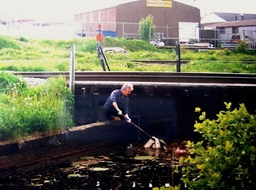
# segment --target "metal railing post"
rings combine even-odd
[[[73,43],[71,46],[70,62],[70,68],[69,83],[69,87],[73,94],[75,91],[75,46]]]
[[[177,60],[176,67],[176,71],[179,72],[180,72],[180,67],[181,63],[180,58],[180,45],[179,41],[176,41],[176,62]]]

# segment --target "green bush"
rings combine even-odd
[[[57,70],[60,71],[65,71],[69,70],[69,65],[63,63],[61,64],[56,65]]]
[[[74,125],[71,112],[73,107],[74,102],[72,93],[67,87],[65,78],[60,77],[47,79],[44,85],[40,86],[32,87],[27,86],[18,91],[14,88],[9,89],[9,86],[17,86],[17,84],[24,83],[14,76],[13,79],[8,75],[2,73],[6,79],[7,87],[5,92],[0,93],[0,140],[4,140],[15,139],[36,133],[49,133],[57,131],[64,128],[71,127]]]
[[[242,41],[242,43],[241,41],[235,49],[234,52],[240,53],[244,53],[246,50],[247,45],[246,42]]]
[[[27,86],[27,84],[23,81],[22,81],[16,76],[10,73],[2,72],[0,72],[0,93],[11,93],[13,91],[19,92],[26,88]]]
[[[19,39],[18,40],[22,42],[28,42],[29,40],[24,37],[19,37]]]
[[[256,163],[256,119],[254,115],[249,114],[244,104],[240,104],[238,109],[231,110],[231,103],[225,103],[226,107],[226,111],[221,111],[216,115],[219,118],[211,120],[206,118],[206,113],[201,111],[199,107],[194,111],[201,113],[199,117],[200,122],[196,122],[194,126],[196,132],[201,134],[203,140],[196,143],[188,141],[187,145],[190,155],[186,158],[180,158],[180,164],[185,165],[182,169],[183,174],[182,179],[183,183],[187,185],[188,189],[199,190],[217,189],[220,190],[241,190],[239,189],[248,190],[255,189],[256,185]]]

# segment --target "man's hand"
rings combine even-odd
[[[119,109],[118,110],[117,109],[118,115],[122,115],[122,111]]]
[[[131,119],[128,117],[127,116],[126,121],[129,123],[131,123]]]

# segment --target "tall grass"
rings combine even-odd
[[[18,42],[17,42],[13,39],[8,37],[2,36],[0,36],[0,50],[5,48],[20,49],[21,49],[21,48]]]
[[[96,52],[96,40],[93,38],[78,39],[62,40],[41,40],[25,39],[21,37],[16,39],[4,36],[0,36],[0,70],[17,71],[68,71],[70,62],[70,48],[73,43],[76,48],[76,62],[75,69],[78,71],[102,71],[101,64]],[[174,65],[150,64],[142,64],[134,63],[133,60],[176,60],[176,54],[174,49],[159,49],[144,41],[138,40],[127,40],[123,38],[112,38],[106,37],[103,42],[102,47],[121,47],[128,51],[128,54],[112,53],[105,53],[111,70],[116,71],[161,71],[172,72],[176,70]],[[255,51],[241,51],[240,49],[230,50],[226,49],[216,50],[212,50],[201,52],[195,52],[181,47],[181,60],[188,60],[189,64],[181,66],[181,72],[206,72],[255,73],[256,53]],[[249,60],[251,64],[242,63]]]
[[[64,128],[73,127],[73,123],[71,111],[73,107],[73,96],[67,87],[65,79],[60,77],[48,79],[43,86],[31,87],[27,85],[19,85],[25,82],[11,74],[5,73],[1,73],[2,79],[5,78],[5,91],[0,92],[0,140],[4,140],[15,139],[36,133],[49,133],[57,131]]]
[[[224,63],[220,61],[209,62],[207,61],[191,61],[190,63],[186,65],[182,65],[181,70],[185,72],[194,72],[195,70],[198,72],[210,72],[235,73],[256,73],[256,64],[246,64],[239,62],[228,63]]]

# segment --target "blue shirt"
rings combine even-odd
[[[105,108],[110,109],[114,109],[113,104],[112,106],[113,102],[116,102],[120,110],[122,110],[123,114],[128,114],[129,98],[130,97],[122,95],[121,89],[117,89],[113,91],[112,92],[108,98],[105,104],[104,105]]]

